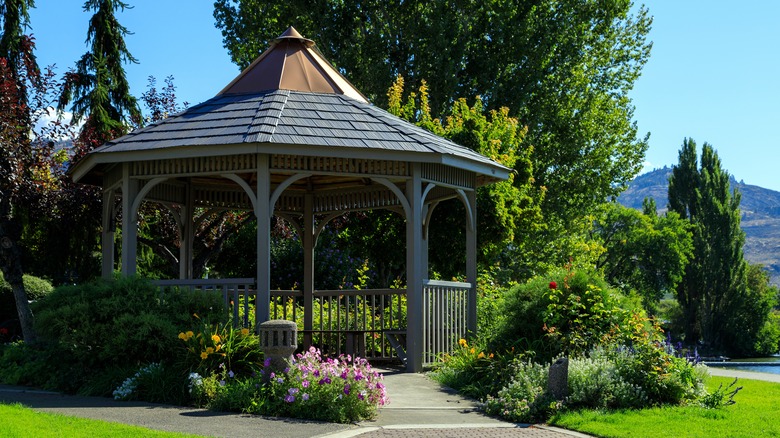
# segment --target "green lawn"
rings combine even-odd
[[[1,437],[20,438],[35,437],[39,438],[56,437],[88,437],[92,438],[103,437],[121,437],[133,438],[140,437],[196,437],[192,435],[159,431],[140,427],[63,415],[37,412],[18,404],[9,405],[0,403],[0,433]]]
[[[747,438],[776,437],[780,436],[780,384],[753,380],[744,380],[740,379],[736,385],[744,387],[735,397],[736,404],[723,408],[710,410],[698,407],[671,407],[611,412],[603,412],[590,410],[571,412],[558,415],[551,420],[549,424],[601,437],[642,437],[655,438],[672,437],[676,438],[695,437],[743,437]],[[726,387],[734,380],[730,378],[714,377],[708,383],[709,389],[716,389],[721,383]]]

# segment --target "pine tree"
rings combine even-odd
[[[90,49],[76,64],[76,71],[68,72],[60,101],[60,109],[64,109],[71,101],[74,114],[74,121],[78,122],[83,117],[87,117],[81,135],[86,150],[82,154],[103,143],[126,133],[129,119],[137,123],[141,122],[141,113],[136,98],[132,96],[123,66],[125,62],[138,62],[130,53],[126,45],[124,37],[129,34],[128,30],[118,22],[115,13],[118,9],[131,8],[121,0],[87,0],[83,7],[85,11],[93,10],[95,14],[91,17],[87,38]]]
[[[767,315],[744,315],[734,310],[747,293],[747,263],[744,258],[743,250],[745,235],[740,226],[740,193],[735,189],[732,195],[728,173],[723,169],[716,151],[707,142],[703,146],[700,166],[697,170],[696,144],[692,139],[686,139],[680,152],[678,165],[674,166],[669,182],[669,209],[688,219],[692,226],[694,238],[694,255],[686,270],[684,280],[677,287],[677,299],[684,312],[686,321],[686,339],[689,343],[703,339],[715,348],[733,349],[731,345],[724,345],[724,329],[732,319],[746,317],[763,318]]]

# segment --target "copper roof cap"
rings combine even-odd
[[[368,103],[367,99],[323,57],[316,47],[314,42],[301,36],[293,27],[289,28],[275,40],[268,49],[217,95],[234,94],[257,93],[276,90],[285,90],[344,95],[361,102]]]

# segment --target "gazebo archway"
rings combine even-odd
[[[177,220],[181,226],[180,283],[196,284],[191,277],[193,214],[196,208],[252,210],[257,220],[256,324],[271,318],[270,261],[270,220],[275,214],[294,222],[301,232],[304,248],[303,333],[315,335],[313,304],[319,293],[314,288],[314,243],[319,229],[314,216],[328,217],[348,211],[375,209],[402,210],[406,223],[406,327],[379,328],[392,340],[398,341],[397,332],[406,332],[407,370],[417,372],[437,354],[454,348],[458,338],[476,330],[476,191],[479,186],[507,178],[510,170],[475,152],[434,135],[374,107],[316,51],[314,44],[290,28],[276,42],[217,96],[201,104],[97,148],[71,170],[74,180],[103,186],[103,276],[113,275],[115,198],[122,199],[122,275],[135,274],[137,250],[137,210],[143,200],[178,206]],[[466,207],[466,283],[428,281],[427,226],[437,205],[447,199],[459,199]]]

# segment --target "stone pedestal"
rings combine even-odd
[[[548,390],[555,400],[564,400],[568,395],[568,358],[559,358],[550,366],[548,380]]]
[[[260,324],[259,328],[260,342],[260,347],[264,354],[267,362],[270,358],[270,362],[265,369],[265,375],[268,379],[271,372],[279,373],[288,367],[293,358],[293,354],[297,348],[297,325],[295,322],[283,320],[272,320]]]

